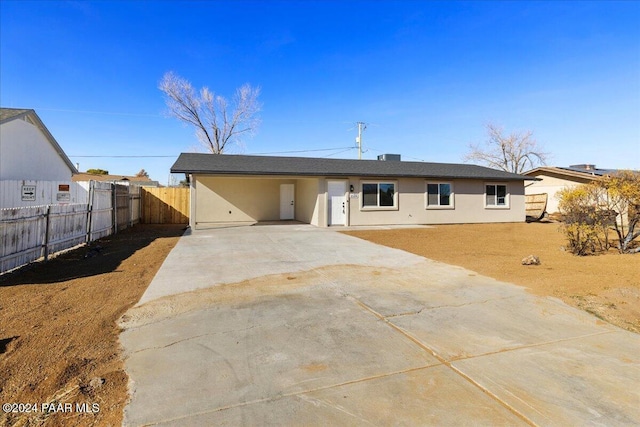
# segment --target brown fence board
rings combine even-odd
[[[541,194],[531,194],[525,196],[525,202],[526,216],[532,218],[541,219],[545,213],[547,204],[548,196],[545,192]]]
[[[141,188],[142,208],[142,222],[149,224],[187,224],[189,221],[189,188]]]

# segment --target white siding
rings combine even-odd
[[[0,182],[0,208],[10,208],[36,206],[52,204],[61,204],[88,203],[88,182],[56,181],[14,180],[4,180]],[[22,200],[22,192],[23,186],[32,186],[36,188],[35,193],[35,200]],[[69,186],[68,201],[64,200],[66,195],[64,191],[59,191],[61,185],[65,185]]]
[[[6,122],[0,126],[0,180],[20,180],[71,181],[72,171],[56,151],[47,138],[37,127],[20,118]]]

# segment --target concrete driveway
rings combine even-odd
[[[265,225],[198,230],[180,239],[137,306],[123,316],[121,341],[126,352],[126,369],[131,378],[131,400],[125,411],[125,425],[252,425],[542,425],[547,426],[640,425],[640,336],[610,325],[558,301],[529,295],[523,288],[477,275],[473,272],[308,225]]]

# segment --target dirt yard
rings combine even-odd
[[[16,273],[0,276],[0,404],[13,403],[37,404],[39,411],[26,414],[0,412],[0,426],[120,426],[127,397],[127,378],[118,341],[119,331],[114,322],[139,300],[167,255],[182,234],[184,226],[139,226],[62,255],[46,263],[36,263]],[[43,413],[41,405],[45,403],[50,404]]]
[[[138,301],[183,230],[181,226],[137,226],[132,229],[60,256],[45,264],[36,264],[17,273],[0,277],[0,403],[52,404],[53,412],[21,414],[0,412],[0,426],[120,426],[127,397],[128,376],[124,373],[116,320]],[[640,255],[609,255],[580,258],[563,251],[564,241],[557,224],[443,225],[435,228],[347,232],[352,235],[445,262],[465,267],[484,275],[525,286],[538,295],[553,296],[628,330],[640,333]],[[540,256],[541,266],[521,266],[521,258],[531,254]],[[85,413],[78,412],[75,404],[84,405]],[[69,412],[64,404],[73,404]]]
[[[556,297],[570,305],[584,310],[615,325],[640,334],[640,254],[622,256],[612,249],[607,255],[578,257],[564,251],[565,240],[557,223],[506,224],[447,225],[432,228],[364,231],[351,231],[344,233],[380,244],[400,249],[439,261],[464,267],[486,276],[523,286],[536,295]],[[541,265],[523,266],[520,261],[529,255],[540,257]]]

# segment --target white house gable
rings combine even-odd
[[[35,180],[58,181],[70,181],[74,170],[69,160],[47,131],[32,123],[32,119],[28,121],[29,115],[23,115],[4,122],[0,125],[0,180]]]

